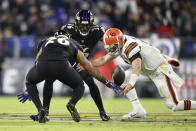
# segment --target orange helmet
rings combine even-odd
[[[123,46],[124,37],[122,32],[117,28],[111,28],[107,30],[104,35],[103,38],[104,47],[108,50],[109,50],[115,46],[117,46],[118,50]]]

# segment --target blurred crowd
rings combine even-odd
[[[145,38],[151,36],[151,34],[156,34],[160,36],[165,38],[178,37],[184,37],[188,38],[196,36],[196,14],[196,0],[0,0],[0,49],[1,53],[5,56],[17,56],[32,57],[32,49],[35,44],[35,39],[40,38],[48,36],[53,35],[55,31],[59,29],[62,25],[75,22],[74,19],[75,15],[79,10],[84,9],[89,9],[94,14],[95,18],[95,24],[108,27],[116,27],[121,29],[125,33],[127,33],[136,37]],[[6,51],[6,53],[2,53],[3,51],[3,46]]]
[[[74,22],[74,17],[76,13],[81,9],[89,9],[95,14],[96,24],[107,26],[117,27],[128,33],[137,37],[148,37],[152,33],[156,33],[162,37],[183,36],[183,37],[190,36],[194,36],[196,33],[196,29],[192,27],[196,26],[195,13],[196,3],[194,0],[0,0],[0,38],[16,36],[22,36],[26,35],[41,36],[49,35],[53,34],[55,30],[61,26],[70,22]]]

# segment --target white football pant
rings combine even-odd
[[[180,88],[183,84],[184,82],[173,70],[171,66],[172,65],[167,64],[163,64],[165,65],[162,65],[154,72],[148,75],[152,80],[155,84],[158,90],[161,97],[163,97],[164,101],[165,101],[168,108],[173,110],[174,111],[183,110],[187,110],[196,109],[196,101],[188,100],[181,100],[179,101],[177,93],[176,88]]]

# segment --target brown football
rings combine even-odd
[[[125,73],[123,69],[119,66],[116,66],[113,71],[112,74],[112,76],[113,82],[119,86],[122,85],[123,81],[124,83],[125,77]]]

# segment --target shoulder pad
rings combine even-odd
[[[68,23],[70,24],[63,25],[61,28],[62,30],[69,29],[74,29],[75,28],[75,24],[73,23]]]
[[[137,53],[140,52],[141,48],[138,44],[137,42],[133,42],[129,44],[124,51],[124,54],[129,58],[130,58]]]
[[[39,51],[41,48],[43,44],[44,46],[44,44],[47,40],[48,39],[44,39],[40,41],[37,45],[37,50]]]

